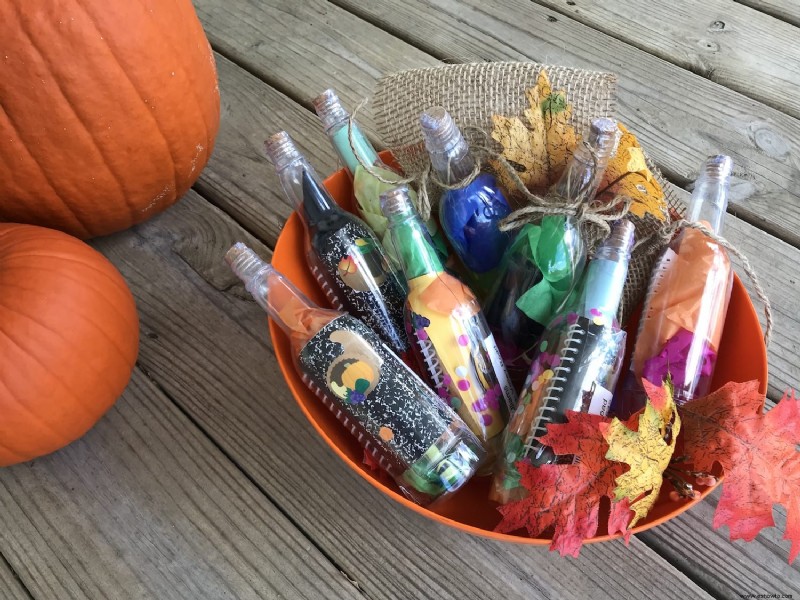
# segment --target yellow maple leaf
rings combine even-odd
[[[501,154],[512,166],[526,187],[531,190],[540,190],[546,187],[548,179],[547,168],[547,152],[543,117],[539,105],[538,89],[532,88],[525,93],[529,106],[524,112],[525,121],[518,117],[507,117],[499,115],[492,115],[493,129],[491,135],[503,148]],[[493,161],[493,165],[503,188],[512,195],[516,189],[516,185],[497,162]]]
[[[577,136],[574,129],[569,123],[572,112],[572,106],[567,102],[565,90],[553,91],[546,72],[543,68],[538,75],[537,84],[540,101],[540,107],[544,121],[548,166],[548,184],[553,184],[558,180],[574,152],[577,142]]]
[[[622,133],[615,155],[611,158],[604,174],[603,181],[601,185],[602,197],[609,199],[614,196],[621,195],[631,198],[632,202],[630,212],[641,218],[647,214],[651,214],[660,221],[666,221],[668,214],[668,207],[663,190],[648,168],[643,151],[634,135],[627,130],[622,124],[617,124]]]
[[[617,501],[627,498],[635,515],[629,526],[632,527],[642,518],[648,514],[658,497],[663,481],[663,472],[667,467],[673,454],[677,437],[680,431],[680,420],[673,398],[672,385],[666,381],[663,388],[648,387],[648,392],[657,392],[659,397],[654,403],[654,394],[650,393],[643,413],[639,416],[638,431],[633,431],[627,427],[625,423],[616,418],[610,423],[604,423],[599,426],[609,446],[609,451],[605,454],[607,459],[628,464],[631,469],[616,479],[615,497]]]

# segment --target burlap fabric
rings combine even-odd
[[[487,159],[503,150],[491,140],[492,116],[521,117],[529,104],[524,93],[535,85],[541,69],[545,69],[554,90],[564,90],[572,110],[569,123],[579,135],[585,133],[593,119],[600,117],[615,117],[617,76],[613,74],[526,62],[472,63],[403,71],[385,76],[378,81],[373,98],[373,109],[377,128],[383,142],[393,153],[406,174],[420,182],[428,171],[429,160],[423,144],[419,122],[420,113],[433,106],[441,106],[448,110],[473,147],[489,147]],[[628,213],[636,227],[636,246],[634,250],[620,313],[621,322],[640,304],[648,282],[654,261],[667,241],[663,233],[673,220],[684,214],[686,209],[648,158],[648,166],[666,194],[666,210],[662,221],[648,214],[641,218]],[[590,251],[594,250],[605,233],[596,226],[586,222],[584,229]],[[425,183],[434,208],[440,194],[429,178]]]

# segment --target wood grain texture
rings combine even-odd
[[[53,455],[0,471],[0,549],[35,598],[43,600],[91,599],[264,598],[360,598],[359,592],[137,368],[128,389],[113,409],[82,439]],[[163,305],[169,307],[168,289]]]
[[[305,0],[301,2],[278,0],[194,0],[195,7],[214,48],[269,84],[310,108],[310,99],[333,85],[347,106],[354,106],[371,94],[373,81],[385,73],[411,67],[429,66],[438,62],[432,57],[395,37],[323,0]],[[366,125],[372,125],[367,116]]]
[[[263,142],[269,135],[285,129],[290,133],[301,151],[307,155],[320,174],[325,174],[337,168],[337,158],[315,115],[273,88],[265,84],[217,53],[216,57],[221,91],[221,122],[214,152],[195,187],[250,231],[262,239],[273,244],[292,209],[281,188],[273,166],[265,157]]]
[[[246,229],[270,246],[274,245],[283,222],[291,211],[273,168],[263,156],[262,147],[263,131],[273,132],[285,127],[290,129],[298,145],[320,174],[325,175],[338,168],[336,156],[324,136],[315,116],[284,95],[254,78],[229,61],[219,57],[219,68],[223,116],[214,154],[202,175],[198,188]],[[776,328],[770,355],[770,395],[778,399],[784,389],[800,381],[800,366],[795,358],[800,350],[800,317],[795,309],[800,287],[800,251],[732,215],[727,216],[725,235],[745,252],[758,273],[774,305]],[[689,193],[675,189],[685,200]],[[770,248],[771,254],[764,253],[764,248]],[[753,288],[740,271],[746,284]]]
[[[263,313],[253,302],[242,300],[240,289],[220,265],[225,250],[236,240],[249,238],[234,222],[195,194],[190,194],[176,206],[143,226],[98,244],[131,283],[141,315],[143,333],[140,360],[148,372],[263,489],[371,598],[423,597],[452,598],[497,596],[507,598],[639,598],[669,580],[663,594],[666,598],[710,597],[638,540],[633,540],[629,549],[616,542],[585,547],[579,561],[564,560],[546,550],[496,543],[463,534],[398,507],[345,467],[320,441],[287,392],[272,354]]]
[[[7,600],[30,600],[33,598],[22,584],[3,557],[0,555],[0,598]]]
[[[700,503],[678,518],[638,536],[660,552],[683,572],[691,572],[694,580],[699,581],[718,598],[739,598],[741,594],[791,594],[796,598],[800,592],[800,565],[787,563],[789,545],[781,539],[786,520],[786,513],[782,508],[774,510],[777,527],[764,530],[758,537],[758,543],[730,542],[727,528],[708,531],[720,496],[720,490],[716,490],[704,502]]]
[[[753,8],[800,27],[800,4],[795,0],[736,0],[736,2]]]
[[[617,0],[535,0],[540,4],[618,39],[796,117],[800,117],[800,29],[756,10],[728,0],[673,0],[668,3],[643,0],[630,0],[624,3]],[[771,140],[760,140],[763,145]]]
[[[258,101],[264,101],[276,109],[282,119],[291,124],[294,135],[308,157],[324,174],[336,168],[336,159],[327,144],[314,144],[321,135],[315,117],[283,96],[263,84],[251,86],[245,82],[252,76],[243,74],[232,64],[221,65],[223,104],[227,106],[216,154],[204,177],[216,177],[223,183],[228,172],[229,184],[215,189],[217,204],[235,208],[241,202],[236,195],[242,190],[249,190],[244,198],[262,195],[279,188],[276,176],[271,170],[258,177],[240,177],[235,166],[256,172],[261,170],[258,144],[246,142]],[[785,386],[800,379],[800,369],[795,358],[798,351],[796,341],[800,326],[794,307],[800,281],[797,265],[800,261],[800,251],[729,214],[725,235],[744,250],[760,273],[774,304],[777,326],[770,357],[770,393],[777,399]],[[220,272],[219,249],[215,256],[208,241],[213,236],[200,233],[212,229],[210,225],[194,228],[203,241],[196,243],[180,242],[175,247],[183,258],[201,275],[211,268],[210,274],[204,275],[217,289],[235,291],[226,272]],[[779,581],[784,575],[787,551],[785,542],[775,543],[767,536],[767,542],[756,541],[760,548],[748,548],[760,561],[738,567],[747,572],[742,576],[749,581],[768,580],[774,572]],[[712,538],[718,540],[719,534],[711,531],[711,518],[703,522],[693,523],[692,528],[676,541],[671,539],[672,533],[664,534],[656,529],[647,542],[665,554],[675,544],[695,548],[698,539]],[[289,211],[281,197],[278,205],[271,199],[254,212],[260,214],[258,223],[271,218],[268,212]],[[221,304],[223,310],[234,315],[240,323],[249,323],[236,305]],[[253,327],[256,332],[264,325],[257,310]],[[230,99],[226,99],[227,87],[235,87],[236,92]],[[272,127],[271,115],[265,114],[259,118]],[[238,92],[245,89],[255,89],[258,93],[254,96]],[[188,253],[183,249],[187,244],[189,248],[205,249]],[[719,580],[710,585],[728,590]],[[252,231],[256,230],[251,221],[244,223]],[[271,245],[275,243],[272,236],[263,239]],[[237,234],[230,232],[229,241],[234,241]],[[676,189],[685,199],[688,192]],[[216,418],[212,412],[207,418]]]
[[[619,73],[619,115],[670,179],[682,186],[694,180],[705,156],[722,152],[732,155],[735,163],[731,205],[734,212],[800,247],[800,219],[798,187],[800,180],[800,121],[781,112],[527,0],[411,0],[399,3],[388,0],[361,2],[354,0],[333,0],[337,4],[397,35],[438,57],[456,56],[460,60],[530,60]]]

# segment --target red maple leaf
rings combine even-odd
[[[598,426],[602,422],[609,422],[608,417],[568,411],[568,422],[564,424],[551,424],[540,442],[551,447],[557,455],[574,455],[577,459],[573,464],[555,464],[536,467],[523,461],[516,463],[521,476],[520,483],[529,491],[526,497],[498,508],[503,517],[494,530],[505,533],[525,528],[533,538],[551,527],[555,529],[550,549],[559,551],[561,555],[578,556],[583,541],[595,535],[598,529],[600,503],[603,496],[613,500],[616,478],[628,469],[627,465],[607,460],[605,456],[608,446]],[[623,532],[627,541],[630,535],[626,524],[630,522],[631,513],[626,503],[613,503],[609,523],[609,533]]]
[[[795,447],[800,441],[800,400],[788,392],[772,410],[763,413],[764,396],[758,392],[758,380],[744,383],[730,383],[708,396],[690,401],[678,409],[683,422],[684,452],[698,470],[710,472],[716,463],[721,464],[725,474],[722,493],[713,521],[714,528],[725,525],[729,527],[731,539],[753,540],[763,528],[774,526],[772,511],[774,502],[782,504],[787,508],[787,522],[784,539],[791,540],[790,563],[800,554],[800,454]]]

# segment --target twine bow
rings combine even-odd
[[[677,233],[687,228],[698,230],[735,256],[741,261],[742,268],[752,283],[756,295],[763,305],[764,314],[766,320],[763,337],[765,345],[768,349],[770,343],[774,321],[771,303],[755,271],[746,256],[735,246],[722,236],[717,234],[701,223],[689,221],[685,219],[679,219],[664,227],[658,234],[665,246]],[[635,251],[640,242],[636,242],[634,246]]]
[[[420,175],[403,178],[387,179],[371,165],[366,163],[357,151],[352,133],[356,116],[370,100],[365,97],[352,112],[348,121],[348,142],[360,165],[371,175],[383,183],[397,186],[417,183],[418,210],[424,221],[430,219],[431,203],[428,187],[428,181],[444,190],[461,189],[471,184],[482,171],[485,161],[491,160],[499,164],[515,185],[519,194],[527,200],[528,205],[514,211],[500,223],[501,231],[516,230],[529,223],[535,222],[545,215],[570,215],[576,217],[580,225],[592,224],[601,230],[604,237],[611,233],[611,223],[624,217],[629,213],[632,202],[631,198],[619,194],[607,203],[585,202],[584,196],[592,182],[584,182],[574,200],[551,194],[540,196],[529,191],[511,164],[500,154],[486,144],[471,144],[470,149],[483,160],[476,160],[472,171],[463,179],[453,184],[445,184],[433,173],[429,161]],[[689,228],[699,230],[739,259],[745,273],[752,283],[756,294],[763,305],[766,322],[764,333],[765,347],[769,346],[774,323],[771,304],[755,271],[746,256],[725,238],[715,233],[702,224],[681,219],[669,224],[656,233],[664,246],[682,229]],[[472,126],[464,127],[461,131],[472,131],[485,140],[489,137],[483,129]],[[652,236],[636,239],[633,251],[650,242]],[[597,156],[593,149],[584,142],[596,170]]]

